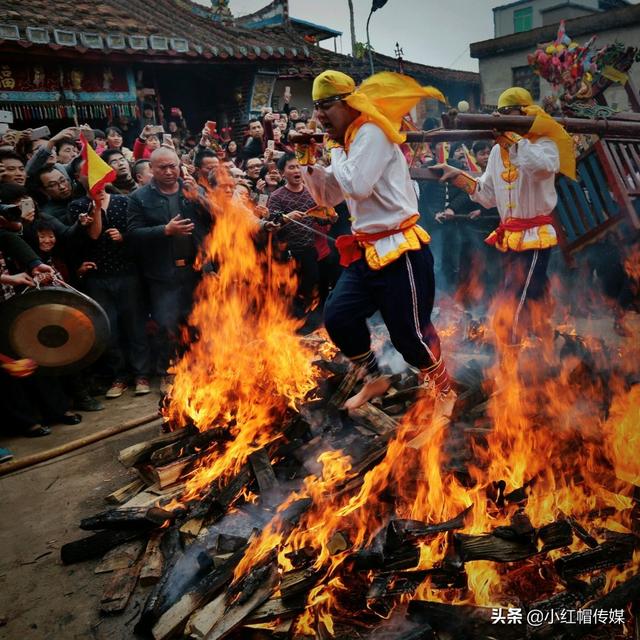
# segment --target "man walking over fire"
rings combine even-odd
[[[434,297],[433,259],[428,244],[429,234],[416,224],[419,217],[416,198],[406,161],[399,147],[406,137],[400,132],[402,117],[423,98],[445,99],[437,89],[421,86],[410,77],[388,72],[379,73],[367,79],[357,88],[352,78],[340,72],[327,70],[314,79],[313,96],[318,120],[333,143],[330,166],[315,165],[315,151],[301,144],[297,149],[298,157],[305,166],[303,178],[316,203],[332,207],[346,200],[352,219],[352,234],[337,239],[341,265],[345,268],[325,305],[325,326],[332,340],[362,373],[364,383],[361,390],[344,404],[347,409],[355,408],[386,392],[390,385],[388,378],[382,374],[371,346],[371,339],[366,320],[379,310],[388,329],[392,343],[408,363],[419,370],[421,382],[434,389],[436,396],[432,424],[447,424],[456,396],[450,385],[437,333],[430,319]]]
[[[535,104],[528,90],[518,87],[513,87],[501,93],[498,103],[498,115],[521,115],[536,116],[528,133],[522,136],[512,132],[505,132],[497,134],[497,143],[491,151],[485,173],[477,180],[460,170],[445,164],[437,165],[443,172],[442,180],[449,180],[456,186],[466,191],[474,201],[487,208],[497,207],[501,221],[497,229],[484,240],[505,254],[503,289],[494,322],[498,339],[507,344],[517,345],[530,332],[539,334],[549,317],[551,310],[546,300],[548,287],[547,271],[551,250],[558,242],[551,214],[556,205],[555,175],[560,172],[575,180],[575,158],[572,138],[561,125]]]

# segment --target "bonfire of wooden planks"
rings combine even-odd
[[[223,446],[230,433],[218,424],[203,433],[192,427],[178,429],[120,451],[119,460],[136,476],[105,499],[113,507],[83,520],[79,526],[89,535],[61,547],[62,562],[69,563],[100,559],[95,573],[109,573],[100,605],[102,613],[124,613],[136,588],[145,601],[134,630],[139,637],[215,640],[221,638],[293,638],[297,620],[305,612],[310,592],[324,576],[313,567],[318,549],[303,549],[291,557],[293,571],[279,572],[275,552],[234,582],[233,574],[254,534],[265,525],[294,484],[309,474],[308,462],[325,449],[341,448],[352,452],[354,474],[339,491],[357,492],[366,472],[381,460],[402,416],[419,392],[414,374],[396,376],[390,394],[347,415],[338,409],[359,382],[342,361],[317,361],[326,374],[314,399],[283,418],[271,444],[251,454],[238,473],[196,500],[169,508],[184,492],[185,478],[205,454]],[[517,601],[526,609],[624,608],[640,599],[640,577],[630,577],[605,594],[604,572],[613,567],[627,568],[640,547],[637,535],[591,529],[587,515],[583,521],[563,515],[541,527],[534,527],[526,515],[526,487],[504,494],[504,483],[496,482],[491,508],[510,508],[511,523],[474,536],[463,532],[469,509],[449,521],[435,523],[389,517],[371,543],[362,548],[352,548],[348,531],[337,531],[329,544],[331,553],[348,552],[343,579],[348,588],[341,604],[342,613],[333,631],[336,638],[366,638],[395,611],[403,611],[402,631],[392,636],[409,640],[448,638],[579,638],[598,631],[592,624],[568,629],[553,623],[537,628],[492,624],[490,608],[445,604],[455,593],[461,601],[468,587],[467,567],[478,560],[495,562]],[[463,478],[470,442],[482,442],[491,426],[486,414],[488,395],[494,391],[486,384],[481,367],[473,361],[459,371],[456,383],[459,394],[452,430],[459,438],[449,464]],[[446,541],[445,560],[433,567],[417,569],[421,545],[439,535]],[[299,499],[280,516],[293,528],[310,504],[310,499]],[[442,602],[407,600],[425,583],[443,594]],[[332,637],[321,620],[317,620],[316,638]],[[246,501],[249,495],[258,496],[254,505]],[[242,526],[237,526],[238,515],[244,517]],[[579,551],[568,551],[577,542]]]

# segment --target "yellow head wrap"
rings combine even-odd
[[[523,107],[533,105],[533,99],[528,90],[520,87],[511,87],[503,92],[498,99],[498,108],[509,107]]]
[[[442,93],[434,87],[423,87],[411,77],[393,72],[381,72],[365,79],[357,89],[353,79],[340,71],[327,70],[316,77],[313,84],[312,95],[314,101],[326,99],[338,95],[345,95],[344,101],[361,115],[349,128],[345,136],[345,146],[348,146],[360,126],[366,122],[373,122],[379,126],[390,141],[400,145],[406,140],[406,134],[400,131],[403,117],[422,99],[431,98],[446,102]]]
[[[512,87],[501,94],[498,100],[498,108],[507,107],[521,107],[523,112],[528,116],[536,117],[526,137],[534,141],[541,137],[551,138],[556,144],[559,150],[560,172],[572,179],[576,179],[576,165],[573,139],[567,132],[564,127],[548,114],[539,106],[534,104],[532,96],[526,89],[519,87]]]

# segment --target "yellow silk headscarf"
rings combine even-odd
[[[534,122],[525,137],[534,141],[541,137],[551,138],[556,144],[559,150],[560,172],[572,179],[576,180],[576,165],[573,139],[567,132],[564,127],[548,114],[539,106],[534,104],[532,96],[526,89],[519,87],[512,87],[501,94],[498,100],[498,108],[513,106],[521,107],[523,112],[528,116],[535,117]]]
[[[360,126],[366,122],[373,122],[380,127],[391,142],[401,144],[406,140],[406,134],[400,131],[403,117],[423,98],[432,98],[446,103],[444,95],[434,87],[423,87],[411,77],[393,72],[380,72],[364,80],[357,88],[353,79],[340,71],[328,70],[316,77],[313,84],[312,95],[314,101],[326,99],[338,95],[345,95],[344,101],[355,110],[360,112],[361,116],[354,121],[345,135],[345,146],[348,147]]]

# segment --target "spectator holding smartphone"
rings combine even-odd
[[[161,144],[159,136],[164,132],[161,126],[153,125],[146,125],[134,143],[133,155],[135,160],[143,159],[148,159],[154,150],[160,147]]]

